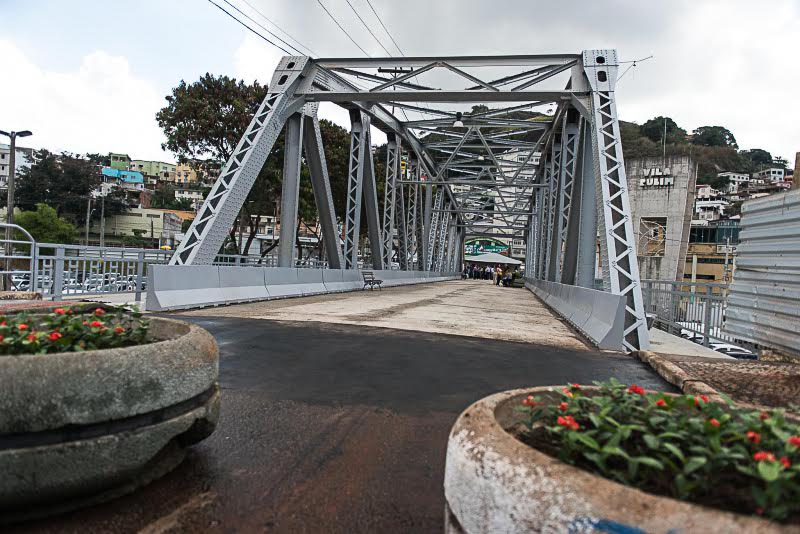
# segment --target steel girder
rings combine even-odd
[[[626,348],[644,348],[648,346],[614,94],[618,65],[615,50],[592,50],[577,54],[473,57],[328,59],[282,58],[267,95],[221,173],[187,235],[170,262],[174,264],[212,263],[280,131],[286,126],[287,136],[282,205],[280,265],[292,265],[294,258],[289,235],[298,227],[291,219],[296,210],[301,153],[309,167],[330,267],[358,268],[361,212],[366,212],[372,268],[391,267],[396,237],[400,269],[451,269],[460,266],[463,240],[470,235],[525,239],[527,276],[589,287],[594,286],[598,228],[600,236],[599,258],[606,290],[626,297]],[[352,128],[345,212],[341,215],[343,244],[341,248],[317,117],[317,102],[335,102],[350,111]],[[383,214],[379,214],[371,147],[371,127],[384,132],[389,140]],[[399,173],[402,148],[409,152],[410,178]],[[466,104],[494,103],[499,107],[464,109]],[[546,105],[556,106],[555,114],[531,113]]]

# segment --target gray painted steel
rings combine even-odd
[[[279,262],[282,267],[295,268],[291,238],[296,227],[297,185],[303,144],[311,161],[314,188],[330,266],[356,270],[367,261],[375,270],[392,268],[396,237],[397,262],[402,271],[460,271],[464,238],[479,235],[527,240],[529,278],[589,286],[594,279],[594,251],[598,233],[605,290],[625,297],[625,345],[628,350],[647,349],[649,344],[636,255],[636,246],[616,106],[615,86],[619,67],[616,51],[605,49],[573,54],[476,57],[329,59],[287,56],[278,64],[269,93],[172,260],[171,265],[211,264],[280,130],[286,125],[287,137]],[[338,262],[338,233],[332,238],[336,218],[332,211],[328,179],[316,121],[317,102],[335,102],[349,111],[352,125],[346,207],[340,219],[344,225],[342,262]],[[383,213],[379,209],[370,133],[372,127],[384,132],[389,140]],[[555,113],[522,120],[514,113],[553,105]],[[494,106],[460,112],[439,102],[462,104],[490,103]],[[489,66],[516,70],[496,79],[483,80]],[[399,171],[404,149],[414,170],[410,175]],[[362,209],[367,219],[368,245],[360,236]],[[448,74],[435,79],[436,88],[425,85],[428,74]],[[311,124],[299,117],[313,117],[315,136],[305,132]],[[295,282],[313,292],[310,282]],[[423,181],[424,197],[416,195]]]
[[[601,349],[624,351],[625,298],[620,295],[614,295],[607,292],[571,285],[541,280],[526,279],[525,286],[539,297],[550,307]]]
[[[800,247],[800,189],[785,193],[745,202],[742,207],[740,242],[737,249],[736,267],[729,295],[723,333],[742,340],[795,355],[800,355]]]

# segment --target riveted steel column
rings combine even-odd
[[[303,133],[303,122],[301,113],[295,113],[286,121],[285,138],[285,145],[281,202],[279,242],[278,247],[278,267],[294,267],[295,246],[298,224],[298,209],[301,157]]]
[[[604,277],[612,293],[626,297],[625,330],[624,346],[630,350],[643,350],[649,348],[649,334],[647,328],[636,253],[636,242],[632,225],[627,181],[614,93],[618,67],[616,50],[591,50],[583,52],[583,66],[591,89],[592,141],[597,156],[595,170],[598,207],[603,215],[598,220]]]
[[[337,229],[336,219],[326,161],[319,122],[316,112],[318,104],[313,104],[313,116],[305,116],[303,131],[303,142],[307,164],[309,168],[322,236],[329,268],[334,269],[339,269],[343,268],[342,250],[339,243],[340,239]],[[306,107],[312,106],[308,103]]]
[[[364,173],[363,156],[364,150],[369,151],[369,145],[366,144],[367,138],[361,112],[351,110],[351,136],[348,181],[348,190],[344,230],[344,249],[345,269],[358,269],[358,254],[360,230],[361,203],[363,192],[363,177]]]
[[[363,184],[363,188],[365,207],[365,213],[367,217],[367,226],[370,245],[372,264],[373,269],[380,270],[384,268],[384,262],[383,241],[381,233],[381,225],[377,197],[376,179],[374,173],[373,157],[371,150],[371,137],[369,129],[369,119],[365,115],[366,125],[365,131],[366,141],[365,149],[362,153],[362,158],[364,169]]]
[[[395,225],[396,193],[397,178],[399,167],[400,139],[397,135],[388,135],[384,199],[383,226],[382,230],[383,234],[383,245],[384,253],[383,260],[385,265],[391,266],[391,262],[393,253],[393,237]]]

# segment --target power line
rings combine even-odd
[[[269,34],[295,51],[298,55],[304,55],[301,51],[292,45],[281,38],[248,15],[242,11],[228,0],[222,0],[227,4],[245,17],[252,22],[261,28]]]
[[[350,0],[345,0],[351,9],[367,30],[370,34],[386,53],[391,57],[393,55],[386,48],[373,32],[364,20],[360,15],[353,5]]]
[[[368,57],[371,57],[370,54],[365,51],[353,38],[341,25],[325,6],[322,4],[321,0],[317,0],[317,2],[328,15],[345,35]]]
[[[370,8],[376,17],[386,33],[394,44],[402,56],[405,56],[405,54],[400,47],[387,28],[373,6],[370,0],[366,0]]]
[[[273,46],[281,50],[288,55],[292,55],[292,53],[267,38],[240,20],[228,11],[216,3],[212,0],[207,1],[222,11],[227,15],[253,33]]]
[[[269,18],[265,15],[259,9],[255,7],[247,0],[241,0],[245,4],[258,14],[265,20],[277,28],[281,32],[289,38],[305,49],[313,56],[318,56],[318,54],[283,29],[275,22]]]

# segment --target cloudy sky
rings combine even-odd
[[[625,75],[617,89],[620,118],[640,122],[657,115],[669,115],[688,131],[703,125],[724,125],[733,132],[741,148],[763,148],[792,162],[800,146],[800,107],[796,102],[800,84],[800,0],[612,0],[543,2],[532,0],[370,0],[406,55],[514,54],[579,52],[589,48],[617,48],[623,61],[654,55]],[[164,138],[154,119],[171,88],[181,80],[193,81],[206,72],[268,82],[281,52],[252,35],[206,0],[0,0],[0,130],[33,129],[30,146],[77,152],[126,152],[135,158],[174,159],[159,148]],[[315,0],[230,0],[270,29],[274,29],[245,5],[249,2],[320,57],[364,55],[330,19]],[[345,0],[320,0],[371,56],[386,56],[378,43],[365,31]],[[392,49],[365,0],[350,0],[388,49]],[[329,108],[324,113],[343,125],[347,116]]]

